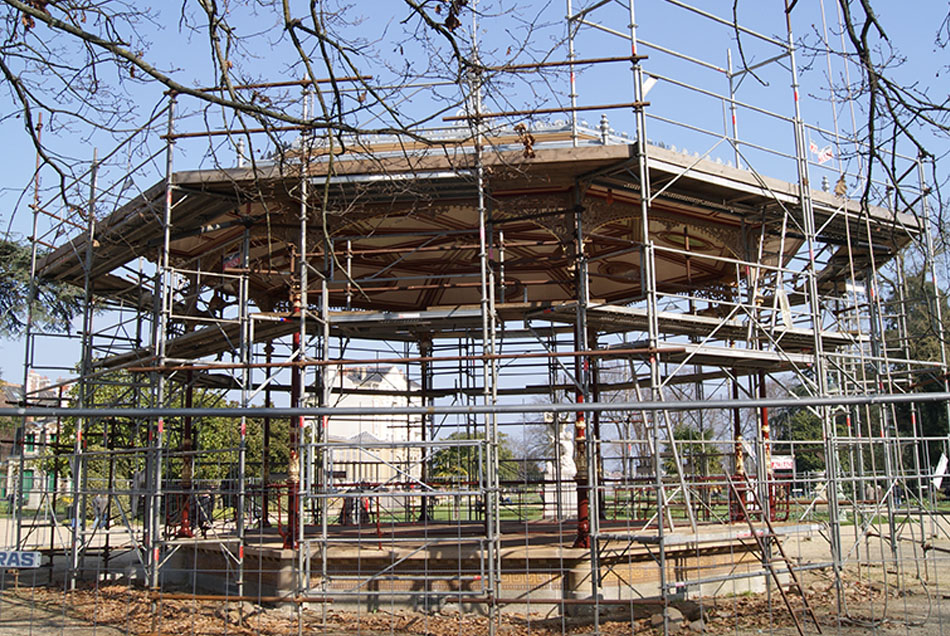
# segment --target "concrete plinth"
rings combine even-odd
[[[651,542],[649,534],[610,534],[610,528],[602,529],[599,582],[594,590],[589,550],[570,547],[573,529],[558,524],[535,522],[531,524],[510,524],[513,531],[503,532],[494,576],[484,541],[477,536],[481,525],[464,528],[447,524],[412,526],[399,535],[358,529],[307,540],[299,550],[282,549],[277,536],[258,536],[254,545],[245,546],[242,593],[246,596],[295,599],[314,603],[331,602],[338,607],[371,610],[384,606],[427,611],[441,610],[447,605],[464,612],[483,613],[490,598],[498,599],[503,611],[517,613],[582,612],[594,596],[608,603],[628,602],[632,605],[661,595],[659,545]],[[748,528],[737,525],[707,527],[691,534],[666,534],[665,581],[680,597],[762,590],[765,578],[759,557],[748,540]],[[178,583],[204,592],[237,594],[237,545],[226,548],[209,544],[196,544],[179,548],[164,580],[173,581],[172,572],[181,572]]]

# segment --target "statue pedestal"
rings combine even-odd
[[[543,518],[548,519],[575,519],[577,515],[577,488],[572,476],[571,478],[563,480],[559,487],[555,484],[546,484],[543,493]]]

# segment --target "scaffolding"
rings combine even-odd
[[[164,606],[199,615],[201,604],[237,603],[239,616],[217,616],[262,634],[276,628],[262,606],[292,607],[278,621],[299,628],[409,629],[398,609],[417,611],[430,631],[457,631],[468,621],[494,634],[513,626],[563,633],[587,616],[596,632],[608,621],[650,619],[667,633],[681,621],[714,621],[714,607],[739,634],[746,628],[741,593],[764,592],[767,626],[804,631],[918,621],[941,616],[939,572],[950,544],[939,482],[946,468],[948,390],[942,307],[930,228],[925,158],[892,156],[901,179],[867,184],[859,137],[838,127],[822,128],[804,120],[792,21],[780,10],[773,30],[754,29],[678,0],[669,0],[639,25],[634,1],[567,2],[566,37],[560,59],[521,65],[473,65],[458,86],[462,108],[434,127],[387,135],[325,135],[316,128],[189,130],[187,96],[170,94],[153,121],[165,146],[107,189],[100,186],[93,159],[87,209],[60,216],[34,205],[34,276],[74,285],[84,296],[81,332],[26,334],[25,373],[65,374],[53,409],[47,388],[27,394],[16,468],[8,470],[17,549],[43,553],[32,594],[96,592],[96,608],[120,585],[147,607],[154,633],[171,631]],[[235,150],[231,166],[177,170],[179,147],[225,137]],[[543,72],[568,84],[539,102],[500,94],[508,78]],[[243,139],[278,132],[295,136],[265,161],[244,156]],[[320,88],[306,81],[235,88],[297,91],[304,121]],[[702,47],[685,46],[657,25],[690,23],[710,38]],[[49,338],[80,341],[78,370],[50,353]],[[742,65],[715,62],[711,43],[739,39]],[[37,453],[25,449],[30,424],[45,413],[62,418],[41,430]],[[128,189],[164,158],[164,177],[130,197]],[[814,138],[831,144],[830,159],[813,151]],[[604,113],[596,126],[583,120],[584,112]]]

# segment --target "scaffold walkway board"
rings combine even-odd
[[[605,532],[599,533],[598,538],[603,541],[627,541],[637,543],[670,546],[696,546],[714,543],[729,543],[745,539],[753,538],[752,532],[746,524],[737,523],[724,529],[701,529],[697,532],[671,531],[663,532],[662,539],[656,531],[627,533],[613,532]],[[784,525],[780,524],[773,524],[774,536],[784,536],[819,532],[821,525],[814,523]],[[763,536],[769,535],[769,530],[763,527],[755,530],[756,534]]]
[[[742,371],[758,371],[775,372],[790,369],[794,367],[807,367],[815,362],[814,354],[782,351],[739,348],[724,346],[715,346],[690,343],[676,343],[683,351],[661,354],[662,361],[670,363],[709,366],[734,369]]]
[[[421,333],[431,337],[457,337],[461,334],[480,335],[482,320],[481,310],[476,306],[438,307],[422,311],[389,312],[339,311],[329,313],[332,335],[357,338],[416,341]],[[729,346],[674,342],[668,343],[677,350],[664,356],[667,361],[680,361],[688,357],[696,363],[716,366],[770,368],[810,364],[814,356],[795,352],[807,350],[814,342],[811,330],[776,328],[771,342],[783,346],[782,350],[739,349]],[[233,350],[239,340],[241,325],[235,322],[220,322],[167,340],[165,354],[169,360],[193,360]],[[737,341],[744,339],[748,326],[736,321],[723,321],[710,317],[660,312],[660,333],[674,335],[714,336],[714,342]],[[642,309],[601,305],[588,309],[589,322],[606,332],[646,329],[646,311]],[[497,307],[499,318],[506,321],[524,320],[529,315],[572,325],[577,314],[571,304],[509,303]],[[299,320],[289,313],[261,313],[253,315],[252,339],[257,343],[287,336],[299,329]],[[97,368],[120,368],[148,363],[154,357],[147,348],[99,360]],[[854,341],[848,334],[822,332],[825,346],[831,349]],[[310,330],[319,329],[319,322],[312,320],[307,322]]]
[[[331,333],[336,336],[415,341],[420,333],[449,332],[456,338],[460,332],[481,330],[482,320],[481,309],[469,306],[418,311],[393,312],[339,311],[329,313]],[[198,359],[232,350],[240,338],[240,324],[227,322],[201,328],[166,341],[166,357],[170,359]],[[251,314],[253,325],[252,336],[253,342],[264,342],[290,335],[299,329],[300,320],[289,313],[270,312]],[[103,368],[118,368],[147,363],[153,356],[147,348],[100,360],[96,366]],[[526,309],[537,309],[538,305],[528,304],[519,307],[508,306],[499,311],[503,316],[522,318]],[[307,322],[308,329],[314,332],[322,327],[313,319]]]
[[[813,350],[815,345],[814,330],[808,328],[788,327],[779,320],[774,326],[754,323],[748,319],[722,318],[706,315],[661,311],[656,313],[660,334],[693,336],[701,338],[711,338],[717,341],[747,341],[751,329],[752,341],[767,346],[775,346],[788,351]],[[648,315],[647,308],[591,303],[586,308],[588,325],[603,333],[614,333],[628,331],[648,331]],[[821,337],[824,351],[869,342],[868,336],[822,330]],[[530,315],[549,320],[570,323],[576,322],[576,303],[562,303]]]

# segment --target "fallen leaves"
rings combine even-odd
[[[389,634],[428,636],[481,636],[489,632],[489,619],[478,610],[461,615],[450,606],[430,614],[396,608],[383,602],[377,611],[342,611],[331,605],[298,608],[290,603],[279,606],[234,601],[159,597],[153,608],[145,589],[113,584],[83,588],[66,594],[62,589],[44,587],[7,589],[2,595],[13,596],[57,615],[69,607],[71,616],[93,625],[114,627],[132,634],[239,634],[271,636],[302,632],[338,636],[357,632],[371,636]],[[765,593],[701,598],[688,601],[697,607],[687,620],[677,621],[677,630],[716,634],[759,632],[794,633],[793,623],[775,589],[770,598]],[[563,617],[556,612],[500,615],[496,631],[499,636],[579,636],[592,633],[593,617],[582,609],[577,616]],[[880,620],[888,598],[913,596],[914,590],[901,589],[876,578],[851,572],[845,577],[842,590],[850,618],[861,621]],[[810,604],[824,624],[835,624],[833,614],[837,605],[837,589],[829,572],[811,572],[803,585]],[[630,607],[605,606],[598,629],[603,636],[619,636],[632,633],[659,633],[650,624],[651,616],[631,618]],[[799,594],[790,598],[801,619],[806,623]]]

